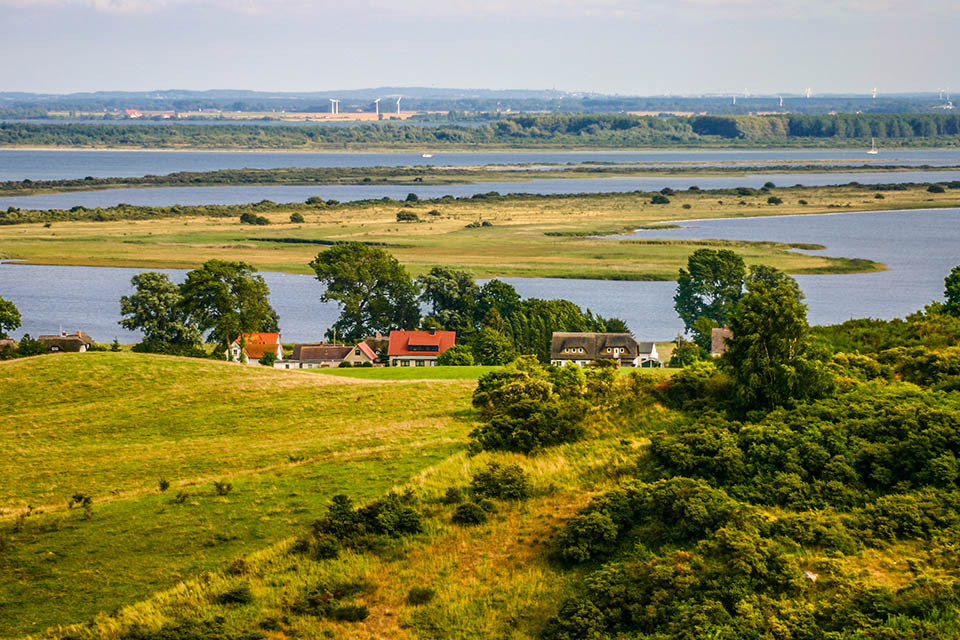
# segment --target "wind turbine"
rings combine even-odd
[[[737,105],[736,104],[737,97],[736,94],[733,94],[733,105]]]
[[[812,89],[808,87],[805,91],[804,93],[807,99],[809,99],[812,95]]]
[[[401,112],[400,109],[400,103],[402,99],[402,96],[401,96],[399,97],[398,97],[396,102],[397,106],[397,112],[398,116]]]
[[[878,88],[876,87],[874,87],[872,91],[872,98],[875,99],[877,98],[878,92]]]
[[[779,107],[783,108],[783,98],[782,96],[778,96],[779,100]]]
[[[329,99],[331,103],[331,114],[338,114],[339,112],[339,104],[340,100],[336,99]]]
[[[374,100],[376,111],[376,113],[379,117],[380,113],[379,104],[382,98],[378,98]]]

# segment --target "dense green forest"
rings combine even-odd
[[[345,127],[224,125],[220,126],[154,126],[111,124],[46,124],[0,123],[0,146],[66,146],[77,147],[307,149],[337,147],[416,145],[438,147],[489,145],[529,147],[560,145],[619,147],[660,145],[743,144],[839,145],[874,137],[890,144],[960,145],[960,114],[937,114],[878,114],[652,117],[621,115],[552,115],[512,117],[479,126],[454,126],[424,127],[408,125],[376,124]]]

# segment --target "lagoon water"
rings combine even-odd
[[[876,156],[868,156],[861,149],[703,150],[526,151],[490,152],[436,152],[432,158],[423,158],[420,153],[400,152],[381,153],[369,152],[265,152],[37,150],[0,149],[0,181],[71,179],[87,177],[137,177],[147,175],[163,175],[180,171],[208,171],[245,168],[266,169],[291,167],[306,168],[398,166],[475,166],[493,164],[555,164],[608,163],[620,164],[641,163],[657,166],[678,163],[706,166],[731,163],[748,165],[766,163],[842,163],[921,166],[960,166],[960,149],[890,149]]]
[[[667,187],[679,190],[695,185],[703,189],[745,187],[758,188],[770,181],[782,186],[798,184],[813,186],[844,184],[855,181],[865,184],[904,182],[960,181],[960,170],[939,171],[818,173],[814,172],[782,173],[758,173],[739,176],[643,177],[625,177],[550,179],[503,182],[499,181],[449,185],[329,185],[307,186],[242,186],[131,188],[0,198],[0,209],[11,207],[26,209],[67,209],[78,205],[90,208],[114,206],[121,203],[143,206],[238,204],[268,200],[279,203],[302,202],[313,195],[345,202],[349,201],[388,198],[401,200],[414,192],[421,200],[446,196],[465,197],[494,191],[501,193],[551,194],[654,191]]]
[[[960,261],[960,209],[897,211],[695,221],[685,222],[682,229],[636,232],[638,237],[717,238],[826,244],[825,255],[866,258],[885,263],[889,269],[878,273],[796,276],[805,293],[811,324],[832,324],[859,317],[894,318],[916,311],[932,300],[942,300],[943,279]],[[119,297],[131,293],[130,279],[139,269],[21,265],[8,262],[0,265],[0,296],[13,301],[21,311],[24,326],[13,335],[50,333],[82,329],[100,341],[133,342],[138,336],[119,327]],[[602,315],[621,317],[640,340],[670,340],[683,328],[673,309],[674,282],[620,282],[614,281],[506,278],[524,297],[565,298]],[[278,311],[284,341],[318,341],[339,314],[335,305],[319,303],[322,286],[309,275],[263,273],[271,291],[271,302]],[[163,270],[178,282],[185,276],[183,270]]]

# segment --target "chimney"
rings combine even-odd
[[[436,334],[436,330],[435,328],[431,328],[429,331],[430,335],[434,335]]]

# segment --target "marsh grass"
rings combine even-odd
[[[624,243],[594,234],[676,224],[681,220],[960,206],[956,189],[933,195],[920,186],[886,193],[884,201],[875,200],[875,189],[862,186],[796,187],[775,189],[784,204],[767,205],[766,194],[730,196],[700,191],[677,192],[668,205],[649,205],[646,195],[610,193],[545,197],[528,196],[415,203],[408,210],[429,221],[421,224],[397,224],[395,204],[347,204],[305,213],[305,224],[289,224],[290,209],[278,204],[275,211],[263,212],[272,225],[254,228],[230,218],[189,217],[105,222],[80,221],[58,222],[48,229],[40,223],[0,226],[0,241],[7,255],[33,263],[154,268],[195,268],[208,259],[243,260],[262,270],[310,274],[308,264],[322,248],[334,242],[357,241],[382,244],[416,276],[437,265],[464,268],[477,277],[555,277],[635,280],[670,280],[703,240],[659,243]],[[790,272],[870,271],[882,267],[876,263],[795,253],[785,246],[770,243],[728,242],[750,264],[765,263]],[[468,230],[465,225],[481,219],[493,225]],[[441,216],[427,215],[433,210],[441,210]]]

